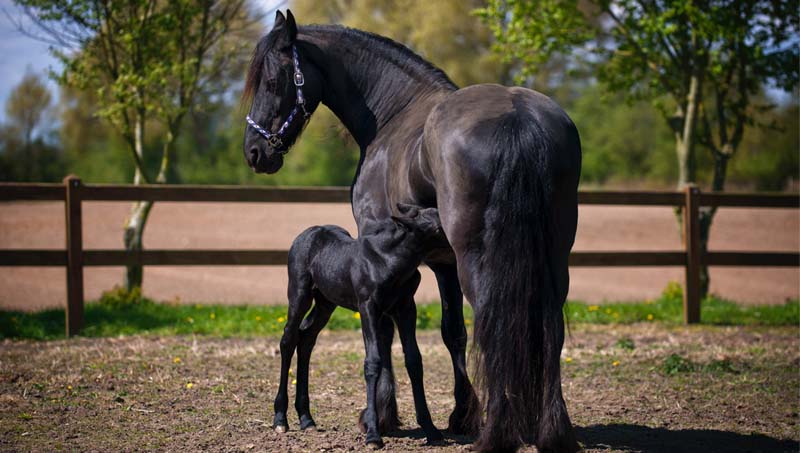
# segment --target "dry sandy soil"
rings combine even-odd
[[[316,224],[338,224],[354,232],[355,228],[348,205],[310,204],[273,204],[157,203],[153,209],[145,236],[145,248],[266,248],[287,249],[294,237],[307,227]],[[262,304],[285,303],[286,274],[282,267],[150,267],[145,270],[145,294],[156,299],[230,304],[253,303]],[[580,211],[579,228],[575,250],[593,251],[612,250],[675,250],[681,247],[672,210],[668,208],[583,206]],[[721,209],[716,218],[711,240],[712,250],[800,251],[800,211],[790,210]],[[657,296],[670,280],[682,281],[682,268],[574,268],[569,298],[591,302],[610,300],[640,300]],[[0,203],[0,248],[64,248],[63,204],[55,202]],[[712,292],[745,303],[777,303],[800,296],[800,271],[795,268],[712,268]],[[0,269],[0,308],[30,310],[63,305],[65,300],[65,274],[62,268],[4,268]],[[84,202],[84,247],[89,248],[121,248],[121,226],[130,207],[126,203]],[[122,268],[87,268],[84,273],[87,299],[97,298],[102,291],[121,283]],[[438,300],[435,278],[425,268],[423,282],[417,296],[418,301]]]
[[[364,351],[359,332],[323,332],[312,357],[310,386],[311,406],[319,431],[299,432],[297,418],[290,406],[288,434],[272,432],[272,400],[277,387],[279,362],[277,338],[140,337],[70,340],[46,342],[4,341],[0,347],[0,451],[194,451],[291,452],[364,451],[364,440],[354,423],[364,401],[361,371]],[[564,393],[578,438],[587,451],[708,452],[799,451],[798,404],[800,345],[797,328],[693,327],[668,328],[652,323],[626,326],[575,325],[562,353]],[[425,363],[425,387],[434,422],[442,429],[453,406],[451,363],[437,331],[425,331],[418,334]],[[397,343],[393,354],[398,378],[398,401],[404,430],[384,436],[387,452],[424,451],[448,453],[468,451],[471,438],[448,435],[445,446],[427,447],[414,421],[412,399]],[[668,373],[664,363],[672,353],[694,362],[694,371]]]

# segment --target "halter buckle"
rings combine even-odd
[[[300,72],[295,72],[294,75],[294,82],[295,86],[300,87],[304,85],[304,77],[302,73]]]
[[[271,148],[276,149],[282,146],[282,142],[281,138],[277,135],[270,135],[267,139],[267,143]]]

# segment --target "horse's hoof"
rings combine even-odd
[[[284,433],[288,431],[288,427],[283,425],[277,425],[274,427],[274,431],[278,433]]]
[[[307,426],[300,428],[304,431],[313,431],[311,432],[317,431],[317,428],[315,424],[311,424]]]
[[[366,444],[369,449],[374,450],[378,450],[383,448],[384,444],[382,441],[371,441]]]
[[[426,445],[433,446],[441,446],[445,444],[445,440],[443,435],[437,431],[436,433],[426,436]]]

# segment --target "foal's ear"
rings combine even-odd
[[[396,205],[399,213],[400,213],[409,217],[415,217],[419,212],[419,208],[415,205],[403,203],[397,203]]]
[[[409,218],[403,215],[399,216],[390,216],[391,220],[395,222],[396,225],[409,231],[417,228],[417,224]]]

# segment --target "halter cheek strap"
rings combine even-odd
[[[304,77],[300,67],[298,55],[296,47],[292,46],[294,76],[293,80],[296,90],[296,103],[286,120],[281,126],[276,133],[272,133],[263,128],[259,125],[247,114],[246,119],[247,123],[266,139],[269,146],[276,150],[282,146],[284,135],[293,121],[301,110],[303,114],[303,122],[305,123],[311,114],[306,110],[305,101],[302,90],[304,83]],[[288,153],[288,149],[284,151],[277,151],[283,154]]]

